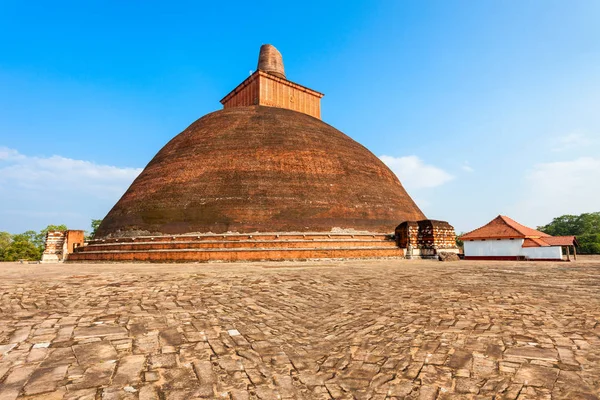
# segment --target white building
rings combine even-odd
[[[461,236],[464,246],[464,258],[474,260],[545,260],[554,261],[563,259],[563,247],[567,248],[567,259],[570,260],[570,247],[573,247],[573,254],[576,260],[576,250],[577,242],[575,236],[552,236],[520,224],[508,217],[500,215],[487,224],[475,230]]]

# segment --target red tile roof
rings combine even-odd
[[[532,238],[543,238],[550,237],[550,235],[525,226],[520,224],[508,217],[500,215],[487,224],[479,228],[465,234],[461,236],[461,240],[484,239]]]
[[[525,238],[522,246],[523,248],[530,247],[549,247],[550,245],[543,240],[542,239],[530,238]]]
[[[569,246],[578,245],[578,243],[575,236],[549,236],[551,237],[547,237],[543,238],[543,241],[547,243],[548,245],[553,246]]]

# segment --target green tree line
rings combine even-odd
[[[0,232],[0,261],[36,260],[40,260],[44,249],[46,235],[48,231],[59,230],[68,230],[67,226],[63,224],[59,225],[50,225],[38,232],[30,230],[19,234],[11,234],[7,232]]]
[[[0,230],[0,261],[13,261],[24,260],[35,261],[41,259],[45,244],[46,235],[48,231],[64,231],[68,229],[66,225],[63,224],[59,225],[50,225],[38,232],[30,230],[19,234],[11,234]],[[92,238],[100,224],[101,220],[92,219],[91,224],[92,230],[88,238]]]
[[[572,235],[576,236],[579,243],[578,253],[585,254],[600,254],[600,212],[586,213],[578,215],[565,215],[555,218],[547,225],[538,227],[538,230],[554,236],[568,236]]]

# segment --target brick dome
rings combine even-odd
[[[338,130],[318,119],[306,114],[282,108],[259,106],[247,106],[220,110],[200,118],[162,148],[146,167],[104,219],[97,232],[96,237],[193,233],[258,232],[329,232],[336,228],[391,233],[398,224],[406,220],[421,220],[426,218],[407,193],[395,175],[370,151]]]

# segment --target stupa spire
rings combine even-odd
[[[269,44],[263,44],[260,49],[257,69],[240,84],[220,101],[225,109],[236,107],[263,106],[283,108],[307,114],[320,119],[320,100],[323,94],[288,80],[286,77],[281,53],[273,46]]]
[[[273,46],[269,44],[263,44],[260,49],[258,64],[257,69],[261,71],[266,72],[273,75],[283,79],[286,79],[282,57],[281,53]]]

